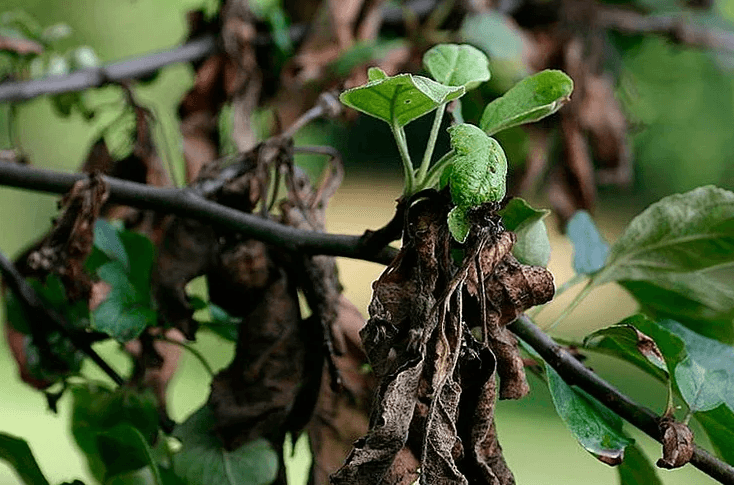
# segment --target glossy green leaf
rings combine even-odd
[[[573,267],[577,274],[590,274],[595,272],[603,267],[609,252],[609,246],[599,232],[597,227],[588,212],[582,210],[576,212],[568,222],[566,228],[566,234],[572,242],[574,251],[573,258]]]
[[[127,423],[122,423],[102,432],[96,436],[99,453],[106,469],[107,478],[117,475],[122,474],[148,466],[151,471],[156,485],[163,485],[163,481],[157,464],[155,460],[151,449],[147,441],[137,428]]]
[[[646,335],[630,324],[619,324],[595,331],[586,337],[583,342],[584,348],[602,352],[630,362],[646,372],[663,381],[668,381],[668,370],[662,353],[652,338]]]
[[[727,406],[723,404],[713,409],[703,412],[697,412],[693,415],[703,427],[717,454],[729,464],[734,466],[734,412]]]
[[[506,188],[507,161],[503,150],[497,141],[483,133],[478,127],[468,124],[454,125],[448,129],[451,140],[452,151],[450,155],[451,161],[441,178],[441,186],[448,184],[456,210],[449,215],[449,222],[453,224],[452,233],[457,240],[463,241],[468,233],[466,215],[467,211],[485,202],[499,201],[504,197]]]
[[[383,70],[378,67],[370,67],[368,70],[368,80],[370,81],[374,81],[386,79],[388,78],[388,76]]]
[[[475,88],[480,84],[489,80],[491,75],[489,70],[487,57],[482,51],[470,45],[464,44],[439,44],[428,50],[423,57],[423,66],[437,82],[450,86],[463,86],[468,91]]]
[[[525,264],[547,267],[550,258],[551,248],[544,219],[551,212],[545,209],[539,210],[532,207],[523,199],[515,197],[499,212],[506,229],[515,233],[517,237],[517,241],[512,250],[514,256],[521,262]]]
[[[658,475],[655,467],[637,444],[632,444],[626,448],[623,462],[617,468],[620,485],[663,485]]]
[[[464,92],[463,86],[456,87],[446,86],[424,77],[407,74],[401,74],[396,76],[373,79],[366,84],[343,92],[340,96],[341,102],[347,106],[382,120],[395,127],[401,127],[422,116],[432,111],[442,104],[460,97]],[[372,71],[374,77],[377,71]]]
[[[734,263],[734,193],[708,185],[686,193],[667,197],[652,205],[633,220],[619,239],[613,244],[605,267],[593,277],[592,282],[597,285],[612,281],[621,281],[644,304],[654,304],[648,298],[654,290],[670,296],[665,301],[672,305],[667,314],[674,314],[678,309],[686,313],[707,311],[705,316],[718,319],[734,319]],[[672,294],[680,295],[679,309]]]
[[[0,433],[0,458],[9,465],[26,485],[48,485],[48,482],[40,469],[30,448],[25,440],[4,433]]]
[[[271,483],[277,476],[279,459],[278,455],[264,438],[247,443],[233,451],[227,451],[214,433],[215,419],[210,409],[206,405],[190,415],[187,420],[176,427],[174,434],[182,443],[182,450],[173,457],[175,473],[185,479],[189,485],[207,485],[215,483],[225,485],[265,485]]]
[[[480,122],[480,126],[488,135],[516,126],[537,121],[558,111],[570,98],[573,87],[573,81],[564,72],[555,70],[545,70],[522,80],[501,97],[491,102],[485,109]]]
[[[634,442],[622,432],[622,421],[620,417],[605,407],[594,398],[576,388],[569,386],[551,367],[546,364],[546,372],[548,379],[548,384],[556,410],[561,418],[577,440],[583,447],[601,461],[610,465],[619,464],[623,458],[625,448]]]

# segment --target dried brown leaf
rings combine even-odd
[[[687,425],[676,421],[672,418],[663,418],[660,423],[660,430],[663,436],[662,440],[663,444],[663,457],[658,460],[656,464],[659,468],[671,469],[678,468],[688,463],[691,459],[693,455],[694,445],[694,437],[692,432]]]

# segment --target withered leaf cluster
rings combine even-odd
[[[373,298],[369,308],[370,318],[361,335],[371,366],[379,382],[367,435],[357,441],[345,464],[331,479],[334,484],[383,484],[411,483],[417,478],[419,466],[421,484],[447,483],[464,484],[470,483],[509,484],[515,481],[503,457],[494,423],[497,374],[500,378],[499,398],[519,399],[529,391],[515,339],[505,327],[525,309],[550,300],[554,292],[552,275],[546,269],[522,265],[509,253],[516,238],[503,229],[494,204],[482,206],[473,212],[474,227],[465,246],[461,263],[456,265],[452,256],[452,241],[446,222],[449,205],[442,195],[435,193],[412,203],[407,209],[402,250],[373,286]],[[479,341],[472,336],[472,327],[478,327],[482,337]]]

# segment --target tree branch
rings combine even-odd
[[[109,64],[100,67],[75,71],[67,75],[46,77],[41,79],[16,82],[8,82],[0,84],[0,102],[15,102],[27,100],[46,94],[58,94],[74,91],[79,91],[112,83],[117,83],[125,80],[140,78],[153,74],[169,64],[194,61],[205,57],[216,51],[217,47],[215,35],[205,35],[176,48]]]
[[[649,409],[633,401],[585,366],[543,332],[527,316],[523,315],[509,326],[510,330],[535,349],[548,364],[570,385],[575,385],[592,395],[610,409],[657,441],[663,442],[659,426],[661,418]],[[727,485],[734,485],[734,468],[718,459],[702,448],[695,446],[691,464],[716,480]]]
[[[192,189],[160,188],[109,177],[103,176],[110,188],[109,201],[133,207],[167,213],[198,220],[240,232],[244,235],[296,252],[347,257],[389,265],[397,252],[393,247],[371,248],[365,245],[363,236],[331,234],[297,229],[266,219],[221,205],[201,197]],[[61,194],[68,192],[76,181],[83,179],[88,175],[66,173],[0,161],[0,185],[26,189],[34,191]]]
[[[688,22],[679,16],[663,15],[647,15],[629,10],[614,8],[599,8],[597,15],[597,24],[601,27],[616,30],[620,32],[632,34],[657,34],[665,36],[678,43],[694,47],[730,52],[734,52],[734,34],[719,28],[709,27]]]
[[[162,68],[174,63],[196,61],[214,53],[218,49],[216,36],[209,34],[190,41],[183,45],[172,49],[112,63],[96,68],[75,71],[66,75],[54,76],[35,80],[0,83],[0,102],[16,102],[28,100],[46,94],[59,94],[67,92],[79,91],[131,79],[138,79],[151,75]],[[388,5],[384,8],[383,15],[384,24],[398,25],[403,22],[403,9],[409,10],[418,17],[423,17],[432,11],[437,0],[412,0],[401,6]],[[297,24],[290,27],[289,32],[292,41],[297,42],[306,35],[309,26],[302,24]],[[272,40],[270,35],[257,35],[254,43],[258,45],[270,44]]]
[[[89,356],[94,363],[118,385],[122,385],[124,381],[122,377],[92,348],[90,343],[78,334],[70,330],[66,321],[54,311],[48,308],[9,259],[0,250],[0,272],[9,288],[14,292],[30,317],[31,325],[37,326],[43,322],[49,323],[51,327],[56,329],[63,335],[70,340],[75,347]]]

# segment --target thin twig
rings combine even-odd
[[[23,101],[47,94],[59,94],[67,92],[79,91],[125,80],[142,78],[153,74],[157,71],[171,64],[192,62],[206,57],[218,51],[217,41],[214,35],[209,34],[190,41],[183,45],[172,49],[112,63],[96,68],[75,71],[68,74],[27,81],[8,82],[0,84],[0,102],[16,102]],[[423,17],[433,10],[436,0],[412,0],[401,6],[386,5],[383,15],[384,24],[396,26],[403,23],[403,9],[409,10],[419,17]],[[304,24],[295,24],[288,29],[292,41],[296,42],[305,37],[309,27]],[[256,37],[253,44],[262,45],[272,43],[270,34],[261,34]]]
[[[118,385],[122,385],[124,381],[122,377],[104,361],[98,353],[92,348],[90,343],[68,328],[68,323],[64,319],[43,302],[33,288],[29,285],[10,260],[0,250],[0,270],[7,285],[17,296],[33,325],[39,325],[43,322],[47,322],[70,340],[75,347],[86,354],[96,364]]]
[[[667,15],[648,15],[628,10],[608,7],[599,9],[597,13],[597,26],[632,34],[657,34],[665,36],[678,43],[694,47],[734,53],[734,33],[718,28],[695,24],[679,16]]]
[[[297,252],[347,257],[385,264],[389,264],[398,252],[392,247],[377,248],[364,245],[361,236],[332,234],[297,229],[230,208],[205,199],[190,189],[160,188],[109,177],[103,176],[110,189],[109,201],[133,207],[178,215],[237,231],[247,236]],[[0,161],[0,185],[26,189],[34,191],[61,194],[68,192],[76,181],[83,179],[88,175],[66,173]]]
[[[662,442],[659,424],[661,418],[649,409],[633,401],[585,366],[540,329],[527,316],[522,315],[513,323],[508,328],[537,351],[550,366],[570,385],[575,385],[592,395],[611,410],[657,441]],[[690,463],[697,468],[723,484],[734,485],[734,468],[718,459],[702,448],[694,446],[693,456]]]

